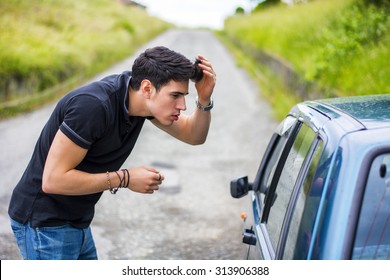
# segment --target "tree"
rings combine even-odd
[[[241,15],[246,13],[245,12],[244,8],[240,7],[237,7],[235,11],[236,16],[237,15]]]
[[[255,2],[256,5],[254,9],[255,11],[260,9],[267,8],[273,6],[274,6],[281,3],[281,0],[251,0],[251,2]]]
[[[386,9],[390,9],[390,1],[388,0],[361,0],[362,3],[366,5],[374,5],[381,8]]]

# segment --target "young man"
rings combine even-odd
[[[79,88],[69,93],[60,100],[41,133],[30,162],[21,179],[14,190],[9,207],[12,228],[23,259],[97,259],[97,253],[90,229],[90,224],[94,215],[94,207],[104,191],[108,191],[114,194],[121,188],[127,188],[136,192],[150,194],[157,190],[165,176],[149,166],[119,170],[133,149],[145,119],[149,119],[154,125],[180,140],[193,145],[205,143],[211,119],[210,110],[214,105],[211,97],[216,81],[216,76],[210,62],[201,55],[193,63],[182,55],[164,47],[156,47],[147,50],[135,60],[131,72],[126,71],[119,75],[113,75]],[[189,80],[195,81],[197,109],[188,116],[180,113],[186,110],[185,98],[189,89]]]

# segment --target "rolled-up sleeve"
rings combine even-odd
[[[101,138],[105,131],[107,126],[107,111],[104,102],[93,96],[85,94],[87,95],[78,95],[69,100],[69,103],[62,123],[60,126],[60,130],[70,139],[76,144],[85,149],[89,149],[94,142]]]

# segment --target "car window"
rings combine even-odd
[[[288,137],[281,137],[278,140],[276,144],[272,155],[269,159],[267,163],[267,166],[265,167],[264,174],[261,178],[260,186],[261,186],[260,190],[268,191],[269,188],[272,180],[276,165],[277,162],[285,145],[287,138]]]
[[[311,187],[309,196],[321,196],[321,200],[317,208],[325,209],[329,199],[336,188],[341,168],[343,150],[339,147],[336,152],[331,154],[325,149],[323,153],[313,182]],[[310,245],[309,252],[307,252],[307,259],[322,259],[322,253],[321,249],[326,241],[326,234],[321,234],[326,226],[326,215],[322,212],[318,212],[313,219],[315,223],[310,234]],[[297,257],[298,259],[300,255],[298,243],[296,249]],[[319,181],[322,184],[318,184]]]
[[[319,162],[323,149],[323,141],[319,138],[311,158],[308,170],[306,174],[302,187],[300,187],[290,223],[285,247],[283,255],[283,259],[305,259],[309,250],[313,227],[319,204],[323,186],[323,176],[322,172],[315,172],[322,169],[319,168]]]
[[[259,174],[256,177],[254,184],[254,188],[263,192],[266,192],[270,186],[271,181],[273,174],[275,170],[276,164],[280,157],[282,151],[287,141],[290,136],[295,124],[297,123],[297,119],[291,116],[289,116],[283,120],[277,129],[277,133],[275,134],[279,136],[275,139],[275,143],[270,143],[275,147],[272,147],[272,153],[269,158],[263,159],[267,161],[265,164],[264,170],[259,170]],[[259,183],[259,187],[255,186]],[[260,182],[256,181],[260,179]]]
[[[287,140],[291,135],[297,123],[297,119],[291,116],[287,116],[281,123],[272,137],[268,146],[265,154],[260,165],[255,179],[253,185],[253,189],[257,198],[259,202],[263,201],[271,183],[275,169],[277,163],[286,144]],[[258,213],[258,217],[260,217],[260,213]],[[260,210],[263,208],[263,203]]]
[[[277,185],[275,194],[272,200],[273,204],[270,210],[267,222],[267,226],[272,245],[275,249],[279,238],[285,214],[294,186],[307,153],[315,136],[314,131],[304,124],[302,124],[286,160]]]
[[[357,229],[353,250],[352,259],[390,259],[390,154],[384,154],[375,158],[371,166],[367,182]]]

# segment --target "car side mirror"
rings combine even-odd
[[[233,180],[231,181],[230,186],[231,196],[234,198],[240,198],[248,194],[249,191],[252,190],[253,184],[248,182],[248,178],[246,175],[245,177],[241,177]]]

